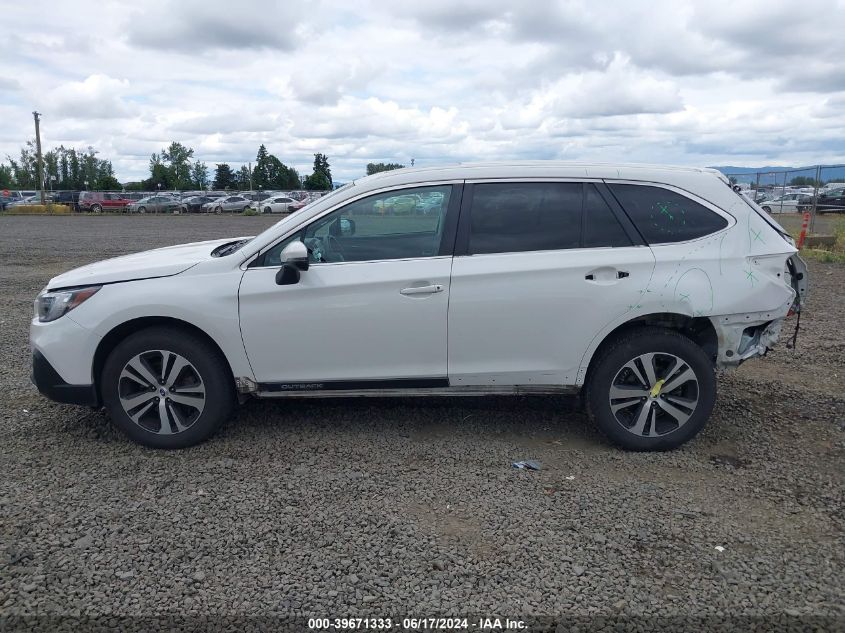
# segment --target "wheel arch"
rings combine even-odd
[[[194,334],[210,344],[224,361],[226,369],[234,384],[234,372],[229,360],[216,340],[202,329],[186,321],[174,317],[156,316],[145,316],[126,321],[112,328],[100,341],[94,354],[92,370],[92,376],[98,400],[102,403],[101,386],[101,374],[107,358],[119,343],[132,333],[152,327],[170,327]]]
[[[583,375],[583,384],[587,384],[592,370],[602,351],[620,337],[635,329],[648,326],[659,327],[678,332],[691,339],[700,346],[715,365],[718,353],[718,337],[715,329],[709,317],[693,317],[679,313],[661,312],[638,316],[619,325],[606,334],[590,353],[588,363],[586,353],[582,366],[586,365],[586,369]]]

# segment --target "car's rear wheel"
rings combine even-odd
[[[662,328],[644,327],[629,331],[602,351],[591,369],[586,396],[588,411],[604,434],[613,442],[627,449],[641,451],[672,449],[693,438],[703,428],[711,413],[716,399],[716,384],[714,368],[710,358],[698,344],[680,333]]]
[[[211,344],[192,333],[174,328],[151,328],[137,332],[118,344],[107,359],[102,372],[100,385],[103,402],[116,426],[137,442],[153,448],[174,449],[195,445],[209,438],[231,414],[235,401],[233,382],[226,368],[226,361]]]
[[[92,212],[97,213],[101,213],[103,209],[101,205],[97,204],[91,206],[91,208]]]
[[[770,213],[771,213],[771,207],[766,205],[762,207],[765,212]]]

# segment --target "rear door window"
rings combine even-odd
[[[467,253],[480,254],[605,247],[624,247],[632,245],[632,241],[595,184],[578,182],[485,183],[474,185],[470,215],[470,226]]]
[[[607,247],[620,247],[631,246],[632,242],[608,204],[601,195],[595,185],[591,183],[586,183],[585,188],[583,227],[583,244],[584,248]]]
[[[479,254],[554,250],[579,248],[581,239],[582,183],[486,183],[475,185],[472,199],[468,254]]]
[[[702,205],[679,193],[660,187],[648,185],[620,184],[608,184],[612,192],[644,238],[650,244],[681,242],[696,239],[723,229],[728,225],[727,220]]]

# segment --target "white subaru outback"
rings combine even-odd
[[[710,416],[716,396],[715,372],[764,354],[778,338],[786,318],[800,311],[807,289],[807,272],[790,237],[764,211],[734,191],[722,175],[710,169],[533,162],[403,169],[360,179],[292,214],[258,236],[168,247],[88,265],[53,278],[38,297],[31,332],[34,382],[40,391],[56,401],[107,408],[115,424],[134,440],[156,448],[181,448],[208,439],[244,398],[581,393],[588,411],[609,440],[632,450],[660,450],[678,446],[696,435]]]

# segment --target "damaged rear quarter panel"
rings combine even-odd
[[[733,366],[748,358],[762,354],[777,341],[785,317],[793,303],[795,296],[786,267],[786,260],[797,251],[747,205],[738,200],[727,209],[737,222],[712,236],[690,242],[653,246],[657,263],[647,294],[652,309],[695,317],[708,317],[715,328],[719,345],[717,367]],[[756,326],[756,330],[742,336],[746,329]]]
[[[640,300],[615,318],[610,326],[595,339],[582,364],[579,379],[583,380],[590,357],[605,336],[617,327],[631,320],[653,314],[673,314],[708,318],[716,331],[718,343],[717,368],[734,367],[745,359],[762,354],[776,342],[783,324],[796,296],[786,266],[787,259],[798,251],[726,186],[725,195],[716,201],[720,208],[701,198],[696,199],[712,209],[724,209],[732,218],[728,227],[714,234],[687,242],[651,245],[656,261],[653,274],[647,285],[639,291]],[[742,335],[746,328],[757,326],[756,338]]]

